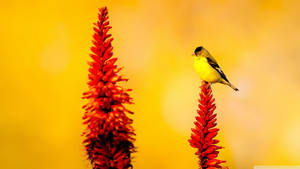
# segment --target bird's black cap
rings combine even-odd
[[[204,47],[200,46],[195,49],[194,54],[197,54],[197,52],[201,51],[203,48]]]

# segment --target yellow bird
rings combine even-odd
[[[211,83],[221,83],[229,86],[236,91],[238,91],[238,89],[229,82],[229,81],[214,58],[213,57],[206,49],[200,46],[196,48],[193,55],[194,55],[194,65],[195,69],[201,80]]]

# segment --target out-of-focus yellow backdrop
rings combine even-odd
[[[90,168],[81,144],[82,120],[83,111],[80,107],[85,103],[81,99],[82,93],[87,90],[88,62],[93,31],[91,24],[97,20],[98,8],[107,5],[109,10],[110,20],[112,27],[114,53],[119,59],[118,64],[126,67],[122,73],[131,80],[125,85],[134,89],[132,95],[136,104],[129,107],[136,113],[132,116],[137,136],[136,145],[138,149],[134,159],[134,169],[198,169],[197,159],[193,152],[197,150],[190,147],[188,141],[196,112],[200,81],[192,67],[192,53],[196,46],[203,45],[213,54],[231,81],[241,90],[237,93],[228,87],[218,84],[212,86],[217,106],[220,145],[226,148],[220,152],[220,159],[228,160],[227,165],[232,169],[251,169],[255,165],[295,165],[300,163],[300,68],[299,46],[300,42],[299,1],[295,0],[190,0],[186,1],[176,0],[87,0],[54,0],[50,1],[28,0],[1,1],[0,43],[1,111],[0,124],[0,169],[86,169]]]

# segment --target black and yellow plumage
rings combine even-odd
[[[206,81],[210,83],[221,83],[229,86],[235,90],[236,91],[238,91],[238,89],[230,83],[223,71],[221,69],[217,62],[213,57],[205,48],[201,47],[197,47],[194,52],[194,66],[196,70],[198,75],[199,75],[200,79]]]

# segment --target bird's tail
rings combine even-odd
[[[228,87],[229,85],[233,90],[238,91],[239,91],[239,89],[235,87],[235,86],[230,83],[228,83]]]

